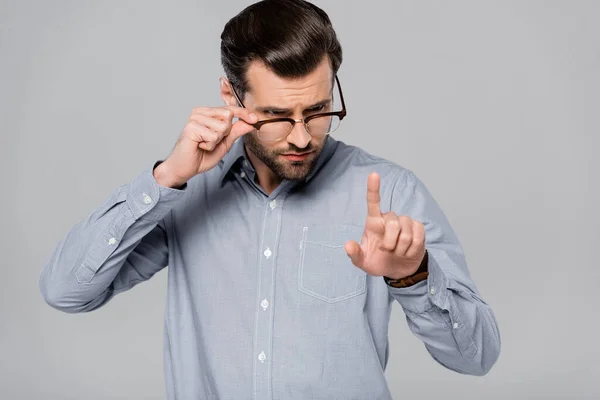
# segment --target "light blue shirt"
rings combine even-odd
[[[130,183],[119,188],[61,241],[40,275],[40,289],[47,303],[60,310],[73,313],[96,310],[116,295],[148,279],[168,265],[168,289],[164,329],[164,370],[168,400],[209,399],[391,399],[384,372],[389,357],[388,324],[394,300],[401,304],[411,331],[422,341],[433,359],[449,369],[465,374],[482,375],[488,372],[500,353],[500,337],[495,317],[470,278],[461,244],[436,201],[412,171],[329,137],[314,172],[303,182],[284,181],[268,196],[254,180],[256,173],[246,157],[241,139],[215,168],[192,178],[182,190],[160,187],[149,168]],[[411,216],[425,225],[430,277],[409,288],[392,288],[380,277],[369,276],[352,264],[343,247],[348,239],[360,241],[366,217],[366,185],[368,174],[375,171],[381,175],[381,211]]]

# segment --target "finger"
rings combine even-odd
[[[425,247],[426,239],[424,226],[421,222],[413,220],[412,228],[413,232],[413,236],[411,245],[406,252],[406,256],[410,258],[415,257],[423,253]]]
[[[227,145],[229,149],[233,143],[240,137],[248,133],[254,131],[255,127],[241,120],[237,120],[233,125],[229,135],[224,138],[224,142],[225,140]]]
[[[190,120],[186,126],[186,131],[189,132],[191,139],[199,143],[213,141],[217,142],[220,141],[220,134],[211,129],[210,129],[203,124],[195,120]]]
[[[247,122],[252,124],[258,122],[258,117],[253,113],[249,110],[245,108],[233,106],[228,106],[226,107],[197,107],[192,110],[192,115],[201,115],[220,119],[226,122],[231,122],[234,117],[237,118],[242,119]]]
[[[400,225],[400,233],[396,245],[395,253],[400,256],[405,256],[408,249],[411,245],[413,240],[413,236],[412,219],[406,216],[402,216],[398,218]]]
[[[391,212],[384,215],[384,233],[381,248],[383,250],[394,251],[396,247],[400,230],[400,222],[396,214]]]
[[[218,146],[221,141],[221,136],[211,131],[206,130],[203,134],[201,134],[200,140],[198,144],[198,147],[209,152],[214,150]]]
[[[233,112],[226,107],[195,107],[192,111],[192,115],[200,115],[214,118],[225,119],[229,116],[230,121],[233,116]]]
[[[368,178],[367,189],[367,200],[368,216],[373,217],[381,217],[380,204],[380,176],[376,173],[371,173]]]
[[[362,268],[364,264],[364,253],[358,242],[354,241],[349,241],[345,243],[344,248],[352,263],[357,267]]]
[[[225,108],[229,109],[232,113],[233,117],[241,119],[248,123],[253,124],[257,122],[258,122],[258,118],[256,114],[252,113],[249,109],[235,106],[230,106]]]
[[[225,133],[228,133],[230,125],[231,124],[219,119],[200,114],[193,114],[190,118],[190,120],[194,121],[208,128],[213,131],[222,135]]]
[[[187,123],[194,128],[190,132],[191,139],[198,143],[198,147],[204,150],[211,151],[218,145],[221,140],[221,135],[207,128],[206,126],[202,125],[196,121],[192,120]]]

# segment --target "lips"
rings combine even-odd
[[[308,152],[306,153],[289,153],[283,154],[281,155],[290,161],[302,161],[306,159],[312,152]]]

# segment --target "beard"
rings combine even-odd
[[[300,148],[288,142],[288,147],[283,149],[270,149],[264,146],[254,134],[250,133],[243,136],[244,142],[248,149],[272,171],[279,179],[284,180],[298,181],[304,179],[312,172],[315,167],[324,144],[326,138],[316,147],[311,140],[305,148]],[[299,161],[289,161],[280,155],[287,153],[304,153],[311,152],[305,160]]]

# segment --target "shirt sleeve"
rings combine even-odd
[[[131,182],[118,188],[104,203],[94,210],[84,219],[72,227],[65,237],[59,242],[47,263],[43,266],[39,279],[39,287],[44,300],[51,306],[59,310],[70,313],[90,311],[102,306],[116,294],[129,289],[138,283],[148,279],[168,264],[168,251],[165,227],[163,219],[184,195],[186,190],[171,189],[158,184],[153,175],[153,168],[148,168]]]
[[[429,255],[428,265],[429,275],[427,279],[409,287],[403,288],[388,287],[390,295],[400,303],[405,313],[409,328],[423,342],[428,351],[435,360],[447,368],[460,373],[472,375],[485,375],[495,363],[499,355],[501,345],[499,331],[496,319],[490,306],[483,300],[470,276],[461,244],[443,212],[423,183],[418,179],[412,171],[407,170],[398,180],[392,194],[391,209],[399,215],[407,215],[425,225],[426,245]]]

